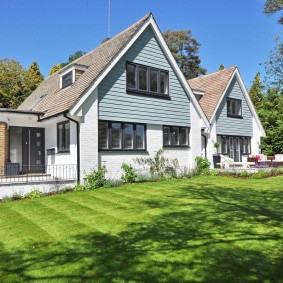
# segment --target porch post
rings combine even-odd
[[[0,122],[0,176],[4,176],[5,174],[5,164],[8,160],[9,154],[9,139],[8,128],[7,123],[3,122]]]

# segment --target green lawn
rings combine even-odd
[[[220,177],[197,177],[186,180],[177,180],[166,182],[130,185],[115,188],[53,196],[39,199],[0,204],[0,282],[161,282],[283,282],[283,176],[261,180],[248,180]]]

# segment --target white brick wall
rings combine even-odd
[[[132,164],[135,168],[140,169],[138,165],[133,161],[134,158],[143,157],[152,157],[157,151],[163,147],[163,134],[162,125],[147,124],[147,152],[143,153],[135,152],[130,153],[126,152],[99,152],[99,162],[101,165],[105,164],[108,172],[107,177],[111,179],[120,179],[122,171],[121,168],[122,163]],[[177,158],[180,166],[183,170],[184,167],[189,168],[190,166],[190,149],[184,148],[177,149],[178,148],[166,149],[165,156],[169,158]]]
[[[83,105],[81,110],[82,118],[83,116],[80,126],[80,149],[81,147],[80,154],[80,161],[81,169],[80,167],[81,177],[81,181],[85,173],[89,173],[92,169],[96,168],[98,164],[98,108],[97,89],[95,89],[88,99]]]
[[[190,108],[191,110],[191,123],[190,140],[190,144],[192,151],[191,149],[190,164],[193,166],[195,166],[195,158],[202,155],[201,144],[201,119],[199,116],[192,103]]]

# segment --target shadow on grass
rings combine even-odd
[[[154,217],[148,222],[133,223],[128,225],[127,231],[121,231],[117,236],[95,231],[86,235],[79,235],[64,243],[60,242],[52,243],[35,243],[21,250],[7,251],[3,245],[0,249],[0,282],[17,282],[42,281],[63,282],[214,282],[283,282],[282,200],[283,196],[272,192],[264,191],[262,195],[251,190],[227,189],[205,185],[200,188],[193,186],[185,186],[177,191],[174,199],[169,204],[168,199],[148,201],[148,208],[164,208],[164,214]]]

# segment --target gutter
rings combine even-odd
[[[64,113],[63,116],[69,120],[75,123],[76,123],[77,135],[77,182],[80,183],[80,126],[79,122],[73,119],[68,116],[67,117],[67,113]]]

